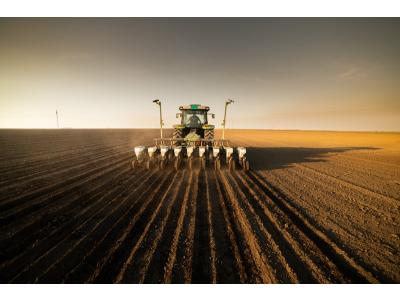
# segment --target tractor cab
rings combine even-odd
[[[202,128],[204,124],[205,125],[208,124],[208,120],[207,116],[208,116],[209,107],[207,106],[203,106],[199,104],[190,104],[192,105],[180,106],[179,109],[182,112],[177,114],[178,115],[176,116],[181,118],[181,125],[187,128]]]
[[[180,113],[177,113],[176,117],[180,119],[180,124],[174,125],[174,131],[173,138],[177,139],[182,138],[189,140],[197,140],[201,138],[211,139],[210,140],[214,139],[214,125],[210,125],[208,122],[208,118],[210,107],[198,104],[190,104],[190,105],[179,106]],[[211,114],[214,119],[214,114]]]

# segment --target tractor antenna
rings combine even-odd
[[[224,141],[225,137],[225,134],[226,120],[227,107],[229,104],[234,103],[234,100],[230,99],[228,99],[225,103],[224,119],[223,120],[222,126],[223,126],[222,138]]]
[[[161,101],[159,99],[155,99],[154,101],[153,99],[153,103],[154,103],[158,105],[159,105],[160,121],[160,136],[162,140],[163,138],[163,127],[164,123],[162,117],[162,110]]]
[[[59,119],[58,112],[56,109],[56,115],[57,125],[58,130],[59,128]]]

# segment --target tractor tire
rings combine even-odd
[[[204,138],[208,140],[214,140],[214,129],[208,129],[204,130]]]
[[[172,138],[175,139],[179,139],[183,137],[183,134],[182,129],[176,128],[175,127],[173,133]],[[176,141],[174,142],[173,143],[174,146],[178,146],[182,143],[177,141]]]

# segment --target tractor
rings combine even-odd
[[[225,103],[225,110],[223,124],[222,139],[215,139],[214,134],[215,126],[208,123],[208,115],[215,119],[215,115],[209,113],[210,107],[198,104],[183,105],[179,107],[180,112],[176,114],[176,117],[181,119],[179,124],[173,126],[173,133],[171,138],[165,138],[163,135],[163,123],[161,101],[157,99],[152,101],[159,106],[160,120],[160,138],[155,138],[155,146],[135,146],[133,153],[133,159],[130,164],[132,171],[142,167],[149,169],[155,166],[162,170],[166,168],[171,163],[176,171],[182,168],[182,165],[186,162],[187,167],[191,170],[197,160],[201,168],[205,169],[207,165],[213,165],[215,170],[220,170],[223,165],[226,165],[228,169],[234,171],[237,167],[245,171],[249,171],[250,167],[246,154],[246,147],[240,147],[234,148],[230,146],[230,141],[225,139],[225,130],[227,106],[235,101],[229,99]]]
[[[181,119],[180,124],[173,125],[173,133],[172,138],[175,139],[174,145],[181,145],[189,141],[195,141],[201,139],[209,140],[210,142],[207,144],[211,145],[211,143],[214,139],[214,130],[215,126],[208,123],[208,116],[210,115],[215,119],[215,114],[210,114],[208,113],[210,109],[208,106],[204,106],[199,104],[192,104],[190,105],[180,106],[179,109],[182,112],[177,113],[176,117]],[[184,142],[181,141],[183,137]]]

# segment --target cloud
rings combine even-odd
[[[337,76],[338,79],[350,79],[361,78],[366,77],[369,73],[371,71],[365,68],[364,68],[353,66],[349,66],[351,67],[347,67],[344,71],[340,72]]]

